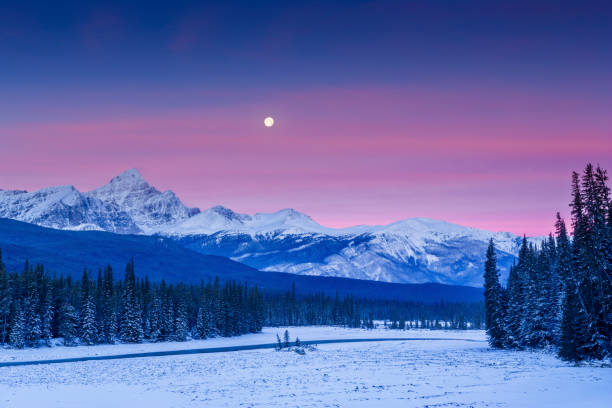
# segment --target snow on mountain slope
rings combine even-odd
[[[169,223],[175,223],[198,213],[199,209],[186,208],[171,191],[161,192],[150,186],[140,175],[137,170],[131,169],[112,179],[109,184],[90,192],[81,193],[72,186],[49,187],[33,192],[0,190],[0,217],[13,219],[58,229],[85,230],[101,230],[118,233],[151,233],[160,227]]]
[[[219,205],[202,212],[196,208],[188,208],[170,191],[161,192],[147,183],[136,170],[131,169],[115,177],[105,186],[83,193],[70,186],[52,187],[33,192],[0,190],[0,216],[58,229],[83,230],[101,230],[118,233],[158,234],[170,237],[190,248],[205,254],[225,256],[261,270],[325,276],[334,276],[403,283],[436,282],[450,284],[480,285],[482,281],[483,255],[489,239],[493,238],[497,246],[500,269],[504,278],[518,251],[521,238],[509,233],[496,233],[425,218],[408,219],[387,225],[371,226],[364,225],[339,229],[322,226],[307,215],[291,209],[285,209],[272,213],[240,214]]]
[[[81,193],[72,186],[63,186],[46,188],[33,192],[0,190],[0,217],[14,219],[43,226],[59,229],[88,230],[101,230],[124,233],[134,233],[140,231],[127,214],[118,207]]]
[[[219,232],[225,232],[241,234],[246,234],[252,236],[270,234],[290,235],[308,233],[332,235],[341,235],[361,232],[369,227],[356,227],[344,229],[337,229],[325,227],[317,223],[309,216],[292,209],[284,209],[273,213],[239,214],[223,206],[215,206],[179,223],[168,225],[157,232],[164,234],[176,236],[207,234],[213,234]]]
[[[310,219],[297,216],[282,219],[278,223],[279,213],[265,214],[264,221],[257,217],[232,213],[232,218],[224,220],[217,212],[214,216],[214,220],[203,233],[194,222],[197,218],[212,217],[208,210],[172,228],[175,239],[192,249],[203,253],[221,255],[265,271],[280,271],[299,274],[342,277],[402,283],[437,282],[479,286],[482,282],[483,255],[490,238],[496,243],[498,250],[498,261],[504,278],[517,253],[521,238],[509,233],[494,233],[435,220],[419,218],[406,220],[384,226],[363,226],[345,229],[333,229],[320,226]]]
[[[103,202],[121,209],[125,211],[142,232],[148,234],[153,233],[166,225],[178,222],[198,213],[199,209],[185,207],[172,191],[161,192],[148,184],[136,169],[131,169],[111,179],[110,183],[86,194]]]

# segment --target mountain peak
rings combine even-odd
[[[221,205],[217,205],[209,209],[208,211],[212,212],[221,216],[231,221],[237,220],[238,221],[243,221],[249,218],[247,215],[239,214],[228,208]]]
[[[147,183],[145,179],[143,178],[138,170],[134,168],[127,170],[118,175],[114,177],[110,180],[110,184],[136,184]]]

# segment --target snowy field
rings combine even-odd
[[[277,333],[282,339],[285,329],[289,330],[292,342],[296,336],[303,340],[314,340],[356,338],[391,338],[404,337],[427,338],[461,338],[484,341],[486,337],[482,331],[453,331],[407,330],[403,331],[380,328],[375,330],[351,329],[327,326],[311,326],[309,327],[266,328],[260,333],[228,338],[216,338],[183,342],[167,342],[143,344],[126,344],[68,347],[43,347],[36,349],[0,349],[0,362],[42,360],[62,358],[70,358],[90,356],[99,356],[146,352],[234,346],[275,343]]]
[[[292,340],[298,335],[302,340],[374,337],[418,337],[424,340],[321,345],[305,354],[260,350],[181,356],[156,357],[0,368],[0,407],[145,407],[150,408],[197,407],[478,407],[609,407],[612,403],[612,369],[594,366],[575,367],[543,352],[492,351],[487,347],[483,331],[400,331],[379,329],[371,331],[325,327],[305,328],[289,328]],[[66,348],[60,347],[35,350],[0,350],[1,361],[16,361],[192,348],[212,347],[273,342],[277,333],[282,336],[284,329],[268,328],[262,333],[235,338],[173,343]],[[444,337],[449,340],[427,340]]]

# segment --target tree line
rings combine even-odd
[[[612,353],[612,209],[606,170],[588,164],[581,176],[573,171],[571,184],[572,198],[570,205],[573,236],[569,236],[565,223],[560,214],[556,215],[556,233],[536,247],[523,238],[517,261],[510,271],[506,287],[500,284],[494,244],[491,239],[486,255],[485,270],[485,321],[491,347],[514,349],[556,347],[559,357],[567,360],[576,361],[609,357]]]
[[[184,341],[191,338],[202,339],[218,336],[233,336],[261,331],[263,326],[318,325],[341,325],[347,327],[373,328],[376,320],[384,320],[393,328],[427,327],[432,328],[458,328],[479,327],[484,313],[482,304],[444,303],[430,304],[357,298],[351,295],[331,296],[321,293],[298,295],[294,284],[287,293],[262,292],[257,287],[231,281],[221,282],[218,278],[198,284],[168,284],[164,281],[151,283],[147,277],[136,277],[133,259],[127,264],[123,278],[117,280],[110,265],[95,275],[86,269],[80,279],[50,273],[41,265],[33,265],[26,261],[22,272],[8,272],[2,261],[2,254],[0,250],[0,344],[18,348],[51,345],[54,338],[62,338],[64,345],[130,343],[168,341]]]

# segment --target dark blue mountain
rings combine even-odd
[[[3,251],[3,260],[10,270],[21,270],[26,258],[32,263],[42,263],[50,270],[80,278],[84,268],[96,270],[110,264],[120,277],[126,264],[133,256],[136,266],[137,274],[146,275],[153,281],[183,282],[190,283],[211,279],[218,275],[222,280],[233,280],[244,281],[270,291],[287,291],[294,282],[299,293],[325,292],[331,295],[338,293],[342,295],[350,293],[362,297],[433,302],[442,299],[447,302],[458,301],[481,301],[483,291],[479,288],[430,283],[422,284],[399,284],[344,278],[309,276],[275,272],[263,272],[221,256],[206,255],[190,250],[170,239],[156,236],[118,234],[96,231],[70,231],[51,229],[8,219],[0,219],[0,247]]]

